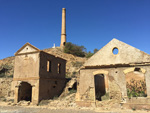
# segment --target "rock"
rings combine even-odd
[[[76,87],[77,83],[77,79],[76,78],[72,78],[66,85],[66,86],[63,92],[60,96],[60,98],[61,98],[69,94],[69,90],[73,89],[76,90],[77,85]],[[69,96],[69,98],[70,98],[70,97]],[[67,99],[67,98],[66,97],[66,99]]]
[[[16,104],[19,106],[26,106],[30,105],[30,101],[23,101],[25,100],[21,101],[18,103]]]

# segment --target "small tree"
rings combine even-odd
[[[98,53],[98,49],[94,49],[94,55],[97,51]]]
[[[85,57],[85,53],[86,49],[84,46],[79,46],[75,44],[70,43],[72,42],[68,42],[65,44],[64,51],[65,53],[72,54],[76,56],[83,57]]]
[[[98,52],[98,49],[95,49],[94,48],[93,53],[90,51],[86,53],[86,58],[90,58],[92,56],[97,52]]]
[[[89,57],[93,56],[94,53],[91,53],[90,50],[87,54],[86,52],[86,58],[91,58]]]

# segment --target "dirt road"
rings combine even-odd
[[[96,109],[92,110],[88,109],[67,109],[69,108],[65,109],[64,107],[64,109],[48,108],[36,106],[30,107],[32,106],[0,106],[0,113],[147,113],[150,111],[139,111],[135,110],[137,111],[129,110],[117,110],[113,111],[115,110],[109,111],[103,111]]]
[[[81,110],[67,109],[51,109],[45,108],[35,107],[31,108],[33,107],[27,107],[13,106],[0,106],[0,113],[97,113],[97,112],[89,110]]]

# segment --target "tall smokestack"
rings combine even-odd
[[[64,47],[66,42],[66,9],[64,8],[62,8],[62,20],[61,33],[61,42],[60,47]]]

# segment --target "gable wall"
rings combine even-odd
[[[22,49],[19,53],[19,54],[23,53],[32,52],[38,51],[36,49],[28,45]]]
[[[136,63],[149,62],[150,62],[150,55],[147,54],[141,51],[140,50],[133,47],[118,40],[114,39],[111,41],[105,46],[101,49],[95,54],[90,58],[89,58],[85,64],[85,66],[90,66],[107,65],[124,64]],[[114,48],[117,47],[119,51],[120,52],[116,55],[114,55],[112,51],[113,51],[113,47]]]
[[[29,54],[19,55],[15,56],[15,61],[14,74],[14,78],[26,78],[35,77],[39,77],[39,53],[32,53],[34,54]]]

